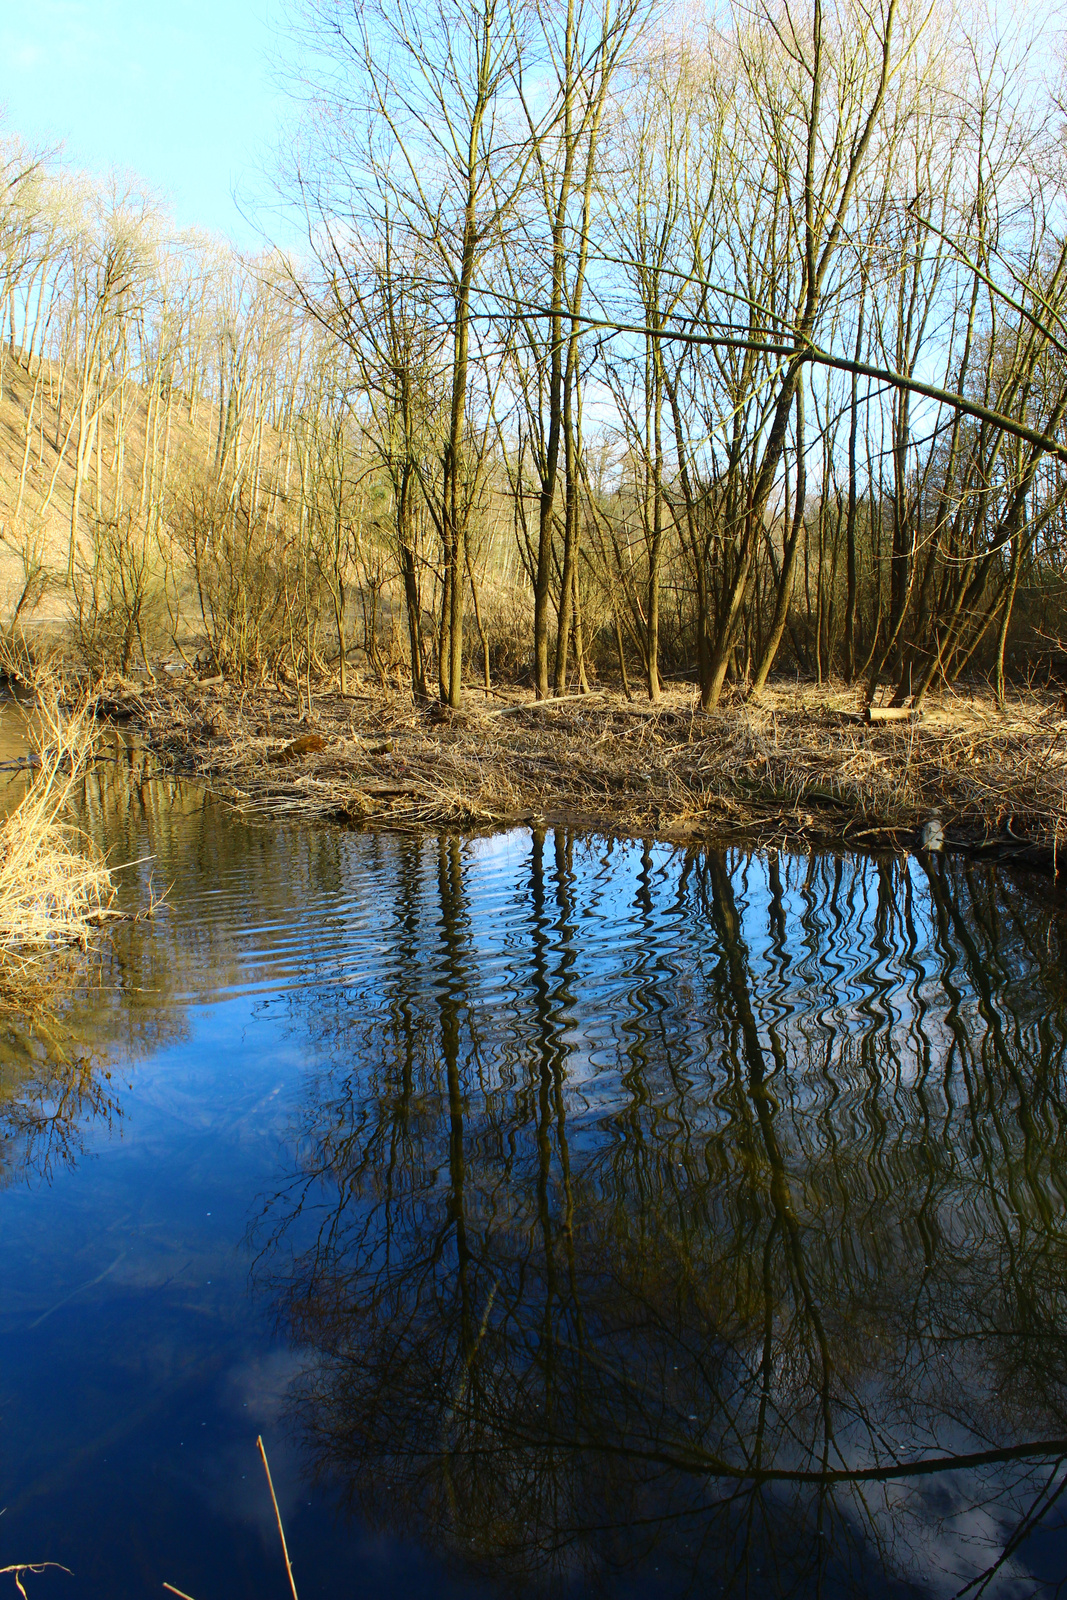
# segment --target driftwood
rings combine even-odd
[[[871,706],[866,709],[865,720],[870,724],[876,724],[921,719],[922,711],[904,707],[877,707]]]

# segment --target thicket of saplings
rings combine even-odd
[[[634,1],[502,9],[495,0],[406,0],[349,10],[322,2],[302,13],[313,47],[299,88],[305,116],[277,178],[277,196],[307,232],[303,248],[242,258],[227,244],[177,232],[143,194],[77,177],[9,138],[0,193],[0,326],[6,328],[4,534],[22,573],[7,621],[13,643],[51,588],[69,613],[70,644],[93,672],[134,671],[182,655],[199,672],[315,690],[329,675],[407,682],[416,698],[459,703],[464,687],[526,681],[540,697],[609,679],[657,699],[666,677],[690,681],[711,710],[731,683],[758,695],[772,670],[887,687],[899,704],[966,675],[1045,680],[1063,631],[1067,433],[1067,171],[1055,53],[966,22],[958,7],[815,0],[801,11],[772,0],[702,19]]]
[[[392,512],[387,488],[364,480],[364,516],[344,523],[341,547],[321,540],[309,507],[255,508],[211,481],[177,492],[165,539],[147,540],[134,520],[96,524],[92,566],[75,575],[67,648],[94,675],[185,665],[202,677],[222,674],[250,687],[273,681],[310,696],[330,686],[409,685],[416,699],[448,698],[439,622],[443,576],[426,529],[413,541],[414,603],[409,607],[396,547],[382,536]],[[822,495],[808,501],[799,535],[769,516],[727,678],[746,692],[771,650],[784,539],[797,539],[797,577],[774,661],[779,672],[817,683],[845,680],[873,693],[879,682],[900,685],[900,671],[881,648],[890,630],[892,505],[860,502],[850,530],[846,505]],[[581,566],[573,575],[569,640],[553,639],[552,691],[565,694],[611,684],[633,695],[670,681],[697,684],[698,598],[686,544],[673,527],[662,534],[656,673],[653,677],[648,624],[648,560],[640,485],[628,484],[582,504]],[[1027,560],[1020,582],[1006,550],[989,566],[986,594],[963,615],[956,636],[943,644],[937,682],[996,680],[1043,688],[1062,670],[1063,549],[1051,543]],[[484,513],[469,522],[471,607],[464,622],[464,674],[467,687],[487,692],[495,685],[535,685],[532,582],[519,546],[507,549],[499,529],[514,508],[506,492],[487,489]],[[939,642],[905,635],[896,662],[907,661],[905,688],[916,694],[915,668]],[[946,556],[939,589],[961,581]],[[559,617],[559,566],[550,585],[553,614]],[[850,556],[854,566],[854,601],[848,582]],[[353,453],[352,477],[359,478],[360,457]]]

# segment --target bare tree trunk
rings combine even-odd
[[[476,623],[483,654],[483,683],[484,697],[488,699],[491,689],[489,640],[483,626],[477,587],[468,548],[467,555],[467,572],[470,584]]]
[[[659,628],[661,567],[663,548],[663,453],[662,430],[662,375],[659,339],[653,334],[651,341],[653,453],[653,522],[649,556],[647,614],[648,646],[648,695],[650,703],[656,703],[662,698],[659,671]]]
[[[751,691],[752,698],[758,699],[764,688],[786,627],[793,593],[799,537],[803,526],[806,485],[804,404],[803,381],[797,385],[796,400],[796,491],[793,517],[783,553],[783,563],[777,587],[775,607],[771,627],[760,662],[757,668]]]
[[[996,692],[998,707],[1003,714],[1005,710],[1005,657],[1006,645],[1017,587],[1022,561],[1022,537],[1018,534],[1013,541],[1008,581],[998,634],[996,658]]]
[[[561,570],[554,675],[555,693],[566,693],[568,647],[571,630],[574,576],[577,563],[578,512],[576,450],[577,444],[574,417],[574,374],[569,360],[564,382],[563,413],[563,433],[565,460],[564,520],[564,544]]]

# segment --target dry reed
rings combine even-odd
[[[261,1436],[257,1436],[257,1447],[266,1477],[279,1535],[292,1600],[298,1600],[298,1594],[283,1523],[265,1447]],[[193,1600],[188,1594],[165,1580],[162,1585],[163,1589],[183,1600]]]
[[[37,683],[37,710],[31,726],[35,770],[25,795],[0,826],[0,956],[7,964],[20,957],[74,946],[87,947],[91,931],[112,915],[116,893],[107,862],[90,840],[68,820],[71,801],[93,752],[93,724],[90,703],[83,699],[72,711],[64,711],[59,690],[53,682]]]

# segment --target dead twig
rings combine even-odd
[[[22,1581],[22,1574],[27,1573],[38,1574],[49,1569],[61,1570],[69,1574],[71,1570],[56,1562],[47,1561],[39,1563],[22,1563],[10,1565],[0,1569],[0,1575],[12,1574],[20,1594],[27,1600],[27,1592]]]
[[[262,1461],[266,1475],[276,1518],[285,1563],[293,1600],[298,1600],[298,1596],[279,1507],[273,1484],[267,1456],[261,1435],[257,1437],[257,1445]]]

